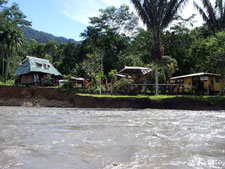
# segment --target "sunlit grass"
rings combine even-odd
[[[80,93],[76,93],[76,95],[81,96],[91,97],[104,98],[149,98],[151,100],[160,101],[166,99],[182,98],[194,100],[207,101],[213,102],[217,102],[224,101],[225,100],[225,96],[218,96],[220,95],[212,96],[203,96],[185,95],[153,95],[151,96],[142,94],[136,95],[104,95],[92,94]]]
[[[4,82],[0,81],[0,85],[3,86],[14,86],[14,80],[10,80],[6,82]]]
[[[133,96],[127,95],[104,95],[94,94],[80,93],[76,93],[76,95],[81,96],[94,97],[103,98],[107,97],[108,98],[146,98],[149,96],[143,95],[137,95]]]

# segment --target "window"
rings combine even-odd
[[[42,68],[42,64],[40,63],[36,63],[36,67],[38,68]]]
[[[216,77],[216,83],[220,83],[220,78]]]
[[[214,80],[211,80],[211,85],[214,85]]]
[[[50,70],[48,69],[50,69],[50,65],[46,64],[44,64],[44,69]]]

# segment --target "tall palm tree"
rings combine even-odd
[[[1,52],[2,56],[2,74],[5,82],[6,80],[7,82],[8,75],[8,71],[9,65],[8,67],[11,57],[12,57],[14,52],[20,49],[21,45],[23,42],[23,35],[21,29],[19,28],[14,24],[10,22],[8,22],[3,26],[5,26],[5,30],[3,34],[0,34],[0,39],[1,37],[3,47]]]
[[[210,0],[201,0],[202,4],[203,4],[203,8],[201,8],[195,1],[194,4],[195,8],[198,10],[201,15],[203,19],[206,23],[211,31],[215,33],[220,31],[225,30],[225,1],[223,0],[216,0],[214,8],[213,6],[210,2]]]
[[[152,34],[154,41],[152,51],[152,56],[156,63],[155,70],[156,93],[156,96],[158,93],[158,65],[164,52],[163,48],[161,47],[160,46],[160,35],[165,28],[167,28],[170,23],[174,20],[176,15],[178,11],[188,0],[131,0],[131,1],[136,9],[140,18],[141,18],[143,22],[147,27],[148,31]]]

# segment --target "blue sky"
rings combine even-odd
[[[62,36],[68,38],[72,38],[76,40],[81,40],[80,33],[83,32],[88,24],[90,17],[97,16],[99,15],[99,9],[103,9],[109,6],[115,5],[114,6],[118,7],[122,4],[128,4],[134,12],[134,9],[129,0],[10,0],[10,2],[14,2],[18,4],[22,12],[26,15],[28,20],[32,22],[32,27],[37,30],[46,32],[52,34],[56,36]],[[183,16],[186,17],[190,16],[193,12],[197,12],[192,8],[192,0],[188,5],[183,12]],[[202,24],[200,18],[197,18],[198,22],[197,25]]]

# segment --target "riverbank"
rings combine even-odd
[[[129,97],[131,96],[112,97],[106,96],[100,97],[92,95],[76,95],[70,92],[64,92],[58,89],[52,88],[30,88],[20,87],[4,86],[0,86],[0,106],[28,106],[51,107],[64,107],[87,108],[125,108],[144,109],[148,108],[157,109],[171,109],[194,110],[225,110],[225,97],[210,97],[206,99],[204,97],[190,96],[178,96],[164,97],[156,99],[153,97],[144,97],[137,96]]]

